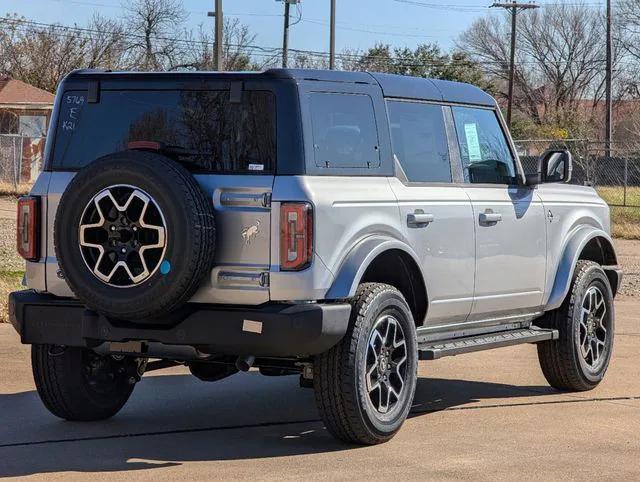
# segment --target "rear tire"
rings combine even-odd
[[[128,400],[136,382],[130,378],[137,372],[139,364],[137,360],[125,357],[118,359],[108,356],[100,356],[87,349],[72,347],[62,347],[54,345],[32,345],[32,370],[38,393],[43,403],[50,412],[58,417],[72,421],[90,421],[107,419],[116,414]]]
[[[395,435],[407,417],[412,403],[417,381],[417,354],[416,331],[411,311],[402,294],[392,286],[379,283],[367,283],[360,285],[352,303],[351,317],[347,333],[337,345],[314,359],[314,385],[316,402],[322,419],[330,433],[338,439],[350,443],[373,445],[387,441]]]
[[[570,391],[584,391],[594,389],[604,377],[612,354],[615,317],[612,292],[608,278],[600,266],[593,261],[579,260],[576,266],[570,291],[561,307],[547,314],[538,324],[544,327],[558,329],[560,339],[539,343],[537,347],[539,360],[542,371],[549,384],[556,389]]]

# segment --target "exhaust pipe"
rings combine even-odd
[[[255,361],[255,357],[251,355],[246,355],[242,356],[239,356],[235,363],[236,368],[240,371],[247,372],[253,365]]]

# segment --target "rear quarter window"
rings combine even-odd
[[[380,163],[379,143],[373,103],[371,97],[365,94],[348,94],[313,92],[309,96],[312,126],[314,156],[316,166],[331,168],[357,168],[361,167],[370,168],[379,167]]]
[[[103,90],[98,103],[87,103],[85,91],[66,91],[61,101],[52,165],[54,169],[76,170],[102,156],[127,149],[128,143],[136,141],[152,141],[182,148],[185,157],[199,170],[221,173],[250,172],[258,174],[274,172],[276,152],[276,109],[274,93],[263,91],[244,91],[240,103],[230,103],[228,91],[115,91]]]

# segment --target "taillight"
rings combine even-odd
[[[32,261],[39,259],[39,198],[35,196],[26,196],[19,198],[17,208],[17,251],[24,259]]]
[[[281,270],[290,271],[296,271],[304,269],[311,264],[313,249],[313,212],[310,204],[302,202],[282,202],[280,212],[280,264]]]

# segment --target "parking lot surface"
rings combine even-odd
[[[411,417],[393,441],[376,447],[353,447],[334,441],[322,426],[314,404],[312,390],[299,388],[297,376],[269,378],[252,371],[215,383],[200,382],[181,367],[147,374],[122,412],[109,421],[83,424],[60,421],[48,413],[39,402],[31,376],[28,347],[22,346],[10,325],[0,323],[0,476],[38,475],[49,478],[188,479],[455,479],[615,479],[638,480],[640,476],[640,298],[624,297],[617,300],[617,332],[613,358],[606,380],[593,392],[563,394],[548,387],[539,369],[534,345],[527,345],[421,363],[420,378]]]

